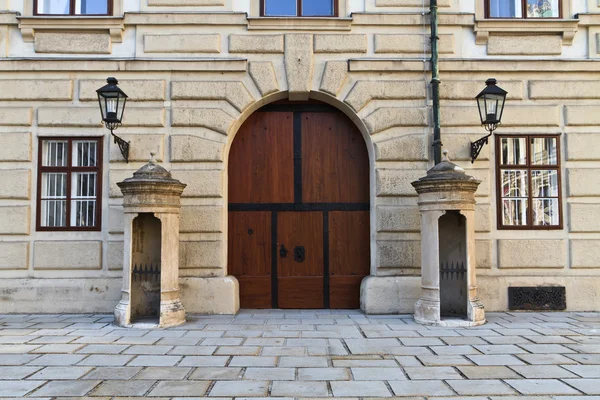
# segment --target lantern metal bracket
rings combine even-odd
[[[471,163],[474,163],[480,153],[480,152],[485,144],[488,144],[488,140],[491,135],[492,135],[493,131],[489,131],[491,132],[487,135],[475,141],[470,143],[471,157]]]
[[[114,134],[112,128],[110,131],[114,139],[114,143],[118,145],[120,151],[126,162],[127,164],[129,159],[129,154],[130,142],[128,142],[124,140],[118,136]]]

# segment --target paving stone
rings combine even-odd
[[[269,386],[269,382],[255,381],[217,381],[210,391],[209,396],[220,397],[234,397],[247,396],[251,397],[260,396],[267,396]],[[280,396],[273,390],[271,394],[275,396]],[[278,382],[281,383],[288,383],[286,382]]]
[[[467,345],[452,345],[450,346],[430,346],[430,348],[435,354],[440,355],[456,355],[477,354],[482,354],[478,350],[471,346]]]
[[[131,360],[135,356],[127,355],[91,355],[82,361],[77,364],[79,365],[100,366],[104,367],[113,366],[123,366]]]
[[[392,368],[375,367],[367,368],[356,367],[351,369],[354,380],[359,381],[373,381],[392,380],[396,381],[405,380],[406,378],[400,367]]]
[[[195,381],[191,382],[187,381],[162,381],[164,382],[159,382],[149,394],[149,396],[163,396],[167,397],[178,396],[183,396],[187,397],[194,396],[203,396],[206,392],[211,382]]]
[[[4,380],[0,382],[0,396],[7,397],[19,397],[23,396],[44,384],[47,381],[11,380]]]
[[[261,368],[251,367],[247,368],[244,374],[244,379],[251,380],[264,380],[262,381],[271,380],[282,380],[295,380],[295,368]]]
[[[426,366],[447,366],[470,365],[474,363],[467,359],[463,356],[418,356],[418,359]]]
[[[577,378],[576,375],[564,369],[559,366],[553,365],[537,365],[533,366],[512,366],[511,368],[518,373],[526,378],[531,379],[539,378],[540,379],[552,378],[556,379],[565,378]]]
[[[398,364],[393,360],[375,359],[377,360],[369,359],[335,359],[332,361],[334,367],[396,367]]]
[[[277,381],[272,384],[271,394],[274,396],[309,397],[327,397],[328,393],[327,384],[324,382],[299,382]],[[337,383],[339,382],[332,382],[332,385]],[[344,382],[344,384],[351,383],[349,382]]]
[[[573,344],[577,342],[567,337],[555,335],[547,335],[549,336],[541,335],[535,335],[531,336],[523,336],[528,340],[537,344]]]
[[[180,347],[195,347],[202,339],[190,337],[181,337],[179,338],[163,338],[156,342],[157,345],[168,345]],[[169,352],[172,354],[174,351]]]
[[[446,344],[438,338],[428,337],[430,338],[403,338],[399,341],[405,346],[442,346]]]
[[[35,392],[35,396],[84,396],[100,383],[100,381],[78,380],[67,380],[63,381],[51,381]]]
[[[599,354],[600,354],[600,344],[569,344],[564,347],[568,347],[568,348],[580,353]]]
[[[128,363],[128,366],[163,366],[167,367],[169,366],[173,366],[183,357],[179,356],[164,356],[166,355],[156,356],[142,355],[136,357]]]
[[[92,344],[82,348],[77,351],[77,353],[82,354],[120,354],[123,350],[127,349],[128,345],[123,345],[109,344],[111,345],[103,344]]]
[[[98,367],[93,370],[89,373],[80,379],[84,379],[113,380],[129,380],[143,369],[140,367]]]
[[[536,354],[562,354],[575,353],[575,351],[559,344],[532,344],[530,345],[519,345],[521,347],[529,352]]]
[[[221,346],[216,350],[215,355],[244,355],[255,356],[259,354],[261,349],[256,346]]]
[[[277,366],[277,357],[271,357],[249,356],[234,356],[230,362],[229,366],[238,367],[273,367]],[[278,365],[281,367],[285,367],[287,365]]]
[[[521,348],[514,345],[476,345],[475,348],[482,353],[488,355],[497,355],[516,354],[521,354],[527,352]]]
[[[153,344],[155,345],[134,345],[126,349],[122,354],[146,355],[163,355],[168,353],[174,346],[164,346]]]
[[[600,365],[563,365],[562,367],[578,375],[583,378],[600,378]]]
[[[201,367],[195,369],[188,379],[193,380],[242,380],[242,368],[216,367]]]
[[[523,337],[519,336],[493,336],[491,337],[483,337],[484,340],[490,344],[495,345],[505,345],[526,344],[531,344],[531,341]]]
[[[27,353],[32,351],[42,346],[41,345],[19,344],[5,344],[0,346],[0,354],[14,354]]]
[[[442,381],[436,380],[423,380],[421,381],[389,381],[389,384],[396,396],[451,396],[455,394],[451,388]]]
[[[182,380],[188,375],[192,368],[176,367],[147,367],[135,377],[135,379],[158,380]]]
[[[76,364],[82,360],[87,356],[85,355],[63,354],[47,354],[40,357],[30,362],[29,365],[54,366],[67,366]]]
[[[261,355],[264,356],[302,356],[307,355],[307,347],[291,347],[285,346],[283,347],[267,347],[263,348]]]
[[[283,346],[285,343],[285,339],[281,338],[249,338],[244,342],[244,346]]]
[[[169,353],[169,355],[212,355],[217,348],[216,346],[175,346]]]
[[[0,366],[0,380],[14,380],[23,379],[33,374],[41,369],[43,367],[23,366],[20,367],[16,366]]]
[[[450,367],[405,367],[404,370],[408,377],[412,380],[451,379],[462,379],[462,377],[454,368]]]
[[[202,340],[201,345],[202,346],[234,346],[241,345],[244,340],[243,338],[207,338]]]
[[[592,365],[600,365],[600,354],[570,354],[566,356],[570,359],[577,361],[578,363]],[[562,362],[559,364],[567,364],[570,362]],[[555,363],[558,364],[560,363]]]
[[[596,379],[563,379],[563,383],[564,382],[574,387],[580,391],[587,395],[600,395],[600,382]]]
[[[423,366],[423,364],[417,357],[413,356],[396,356],[395,358],[399,365],[405,367],[418,367]],[[427,356],[421,356],[424,357],[429,357]]]
[[[279,367],[327,367],[328,363],[327,358],[323,357],[280,357],[279,362]]]
[[[520,360],[514,356],[510,355],[467,355],[466,357],[478,365],[501,365],[499,366],[508,365],[524,365],[524,363]]]
[[[527,395],[575,395],[580,393],[559,380],[551,379],[524,379],[522,380],[506,380],[504,381],[522,394]]]
[[[566,356],[557,354],[519,354],[518,357],[529,364],[539,365],[552,364],[558,365],[559,364],[575,364],[574,357],[577,357],[581,355],[568,355],[571,357],[567,358]]]
[[[185,356],[181,362],[177,365],[184,367],[195,366],[205,366],[224,367],[229,359],[229,356]]]
[[[447,344],[452,346],[463,345],[479,345],[479,344],[483,345],[488,344],[483,338],[477,337],[467,337],[460,336],[456,337],[440,337],[440,340],[444,341]]]
[[[475,379],[503,379],[520,378],[518,374],[512,370],[505,366],[460,366],[456,368],[458,368],[463,375],[464,375],[469,379],[477,380]]]
[[[87,373],[93,369],[90,367],[80,367],[70,366],[68,367],[47,367],[36,373],[29,378],[35,380],[75,380],[80,378]]]
[[[346,380],[351,380],[351,375],[348,369],[344,368],[339,368],[330,367],[326,368],[298,368],[298,381],[325,381]]]
[[[460,395],[466,396],[477,395],[506,395],[517,394],[513,389],[500,380],[447,380],[446,382]]]

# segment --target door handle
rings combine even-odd
[[[288,251],[282,243],[280,246],[280,248],[279,253],[281,258],[286,258],[288,253]]]

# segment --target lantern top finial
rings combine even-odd
[[[497,80],[494,78],[488,78],[485,83],[489,86],[489,85],[493,85],[497,84]]]

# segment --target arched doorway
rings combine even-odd
[[[366,146],[359,130],[343,113],[332,107],[322,104],[275,103],[264,107],[252,114],[240,128],[232,144],[229,156],[228,271],[238,279],[240,284],[240,304],[242,308],[358,308],[360,299],[360,283],[370,270],[369,177],[369,164]]]

